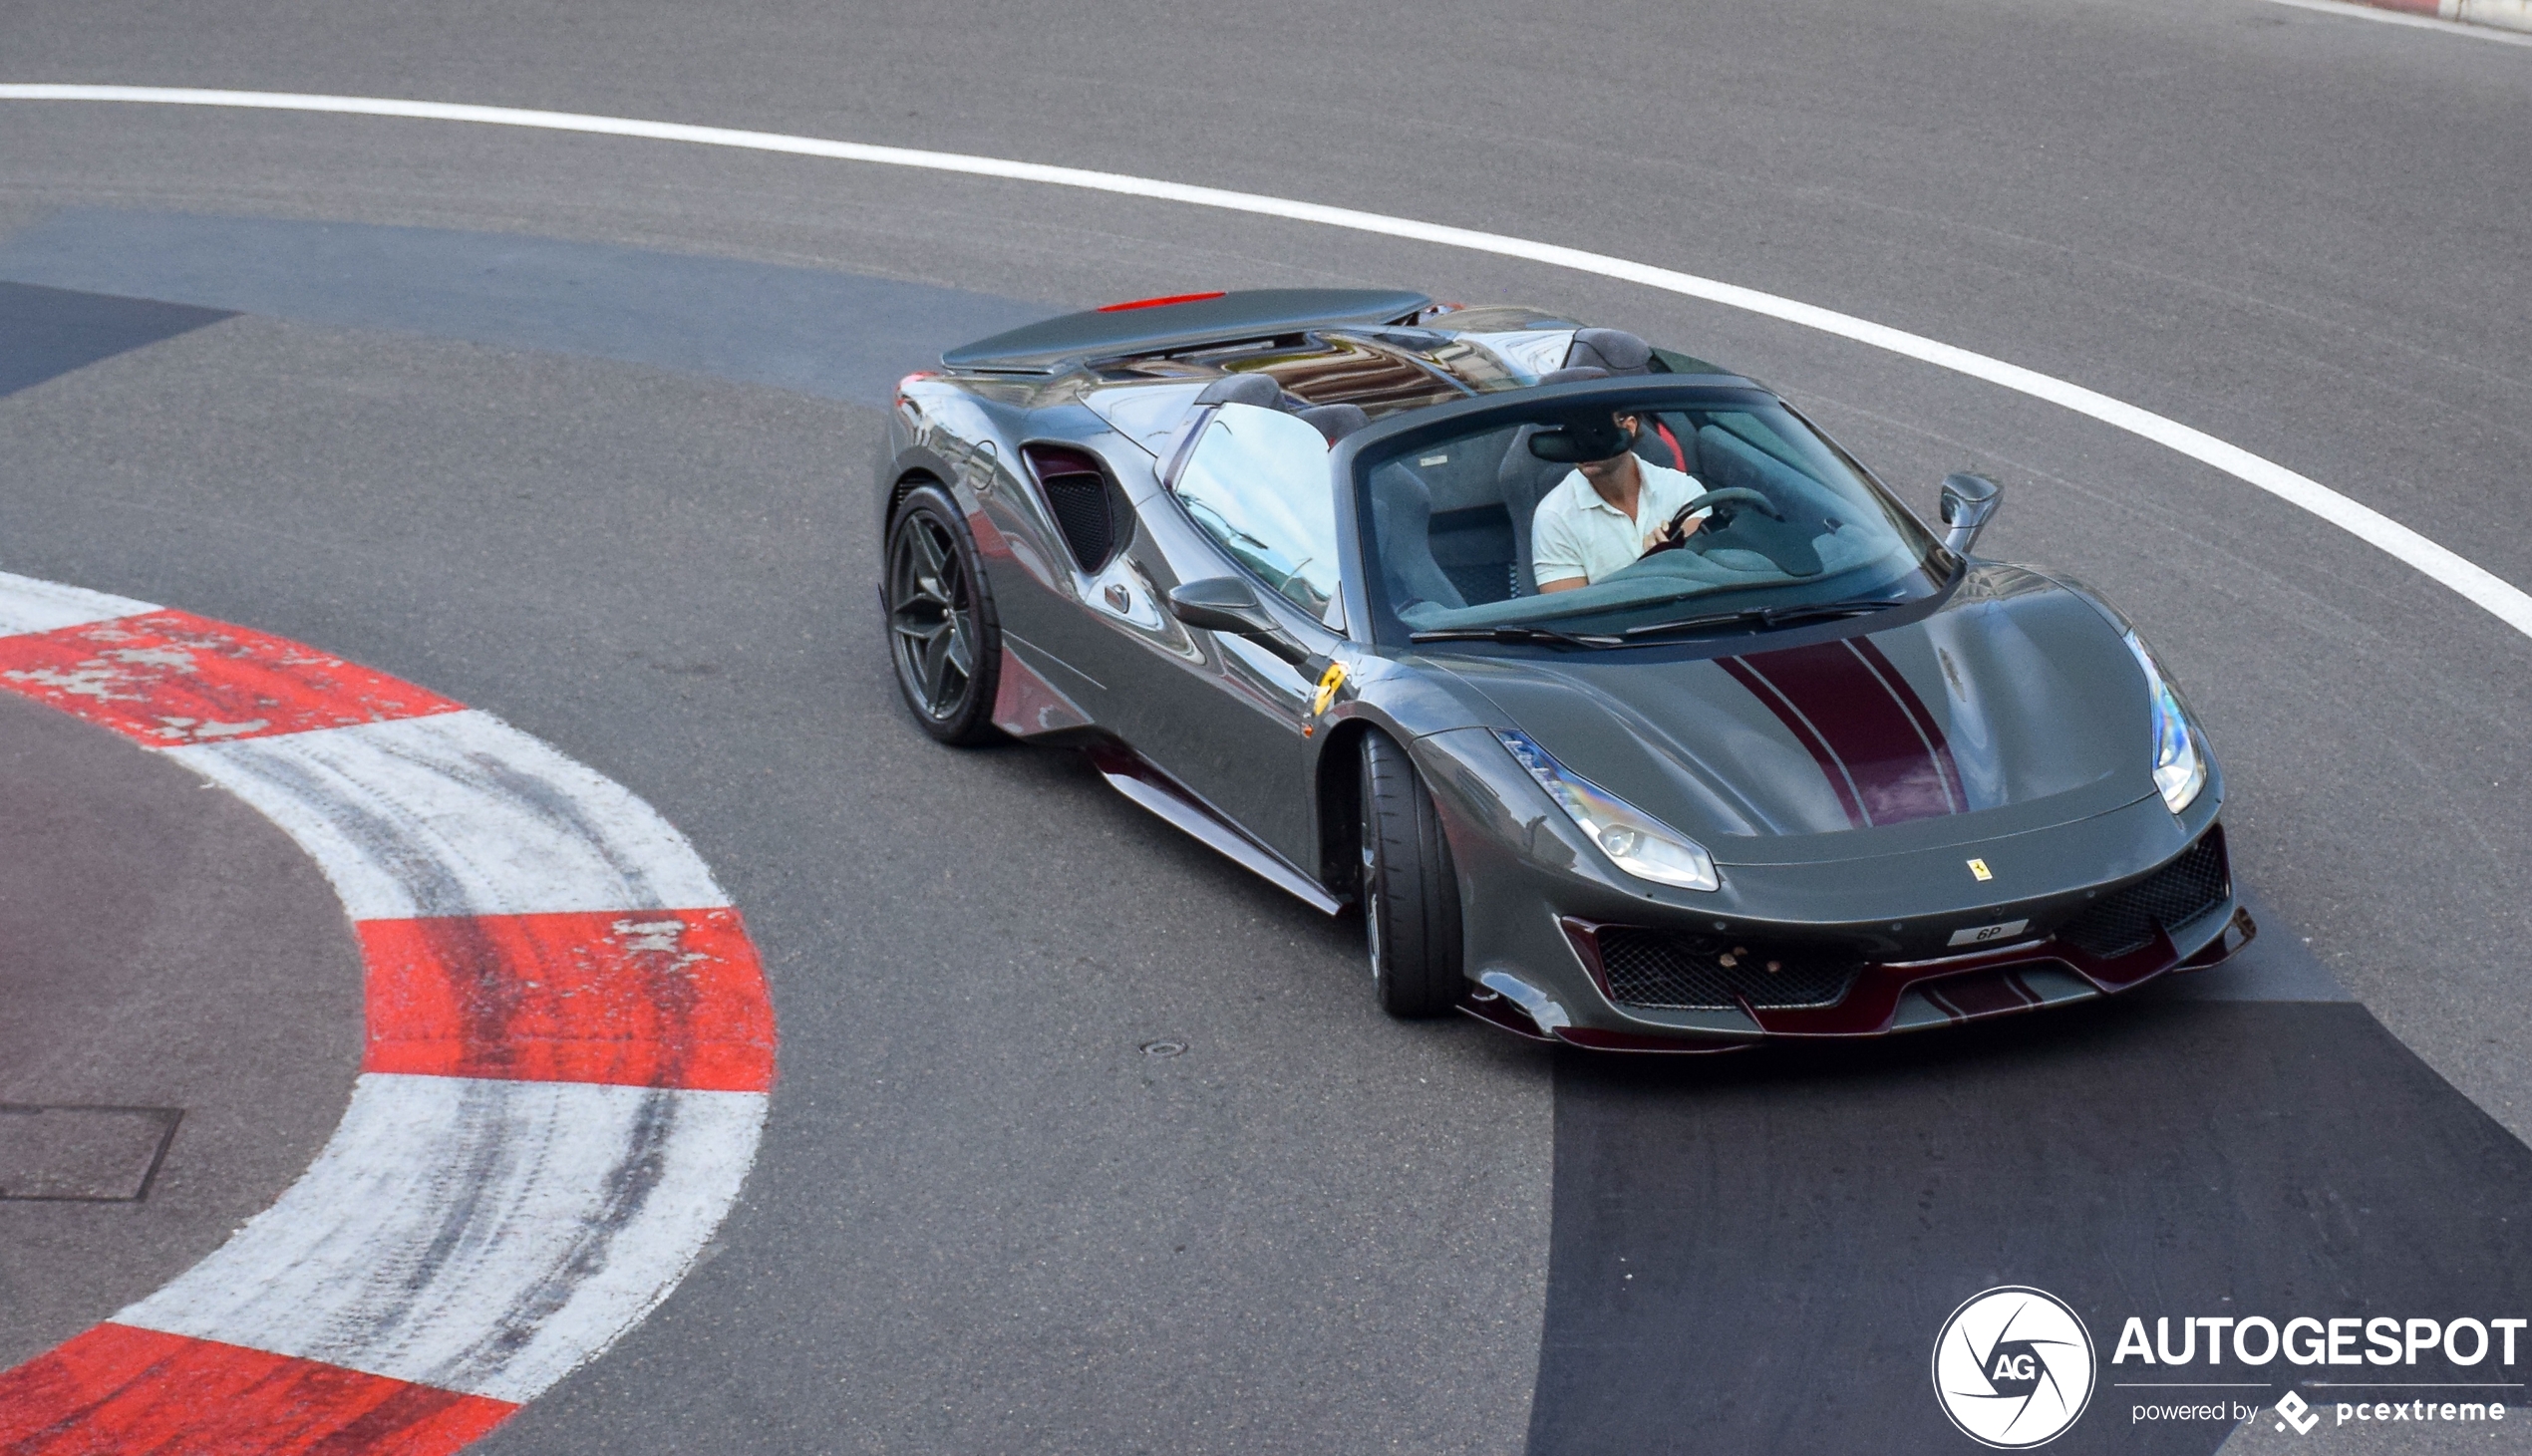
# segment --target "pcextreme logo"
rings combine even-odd
[[[2070,1428],[2083,1413],[2095,1385],[2095,1351],[2087,1329],[2071,1308],[2045,1291],[2009,1285],[1977,1294],[1954,1310],[1937,1334],[1932,1369],[1934,1388],[1945,1413],[1966,1436],[1995,1449],[2025,1449],[2045,1445]]]

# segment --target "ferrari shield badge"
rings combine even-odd
[[[1347,678],[1345,665],[1333,662],[1319,680],[1312,710],[1313,716],[1325,715]]]
[[[1984,882],[1991,881],[1994,875],[1983,858],[1970,858],[1966,862],[1968,868],[1977,881]]]

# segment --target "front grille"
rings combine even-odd
[[[1831,1006],[1842,1000],[1858,969],[1856,962],[1838,957],[1642,928],[1605,927],[1595,936],[1612,999],[1621,1005],[1670,1010],[1734,1010],[1743,1003],[1760,1010]]]
[[[2136,951],[2153,941],[2157,928],[2167,930],[2195,919],[2220,904],[2229,892],[2229,872],[2220,831],[2213,831],[2149,877],[2095,902],[2057,932],[2060,939],[2095,958],[2110,959]]]

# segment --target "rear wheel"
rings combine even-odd
[[[1406,750],[1387,735],[1375,731],[1364,736],[1361,766],[1361,901],[1377,997],[1384,1010],[1401,1018],[1432,1017],[1454,1009],[1463,994],[1460,907],[1453,868],[1437,811]]]
[[[900,691],[919,725],[936,739],[959,746],[986,742],[1000,736],[991,720],[1000,663],[999,627],[968,530],[954,500],[937,485],[925,484],[907,494],[893,516],[887,538],[883,584],[890,655]]]

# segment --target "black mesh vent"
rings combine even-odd
[[[1640,928],[1610,927],[1599,930],[1596,939],[1613,1000],[1623,1005],[1676,1010],[1737,1010],[1742,998],[1754,1009],[1787,1009],[1835,1005],[1843,998],[1858,968],[1856,962],[1833,957]]]
[[[1105,481],[1098,475],[1069,474],[1053,476],[1045,481],[1045,488],[1059,526],[1079,564],[1086,570],[1095,570],[1106,563],[1112,549],[1112,529]]]
[[[1045,445],[1031,445],[1023,449],[1071,552],[1084,571],[1096,571],[1107,563],[1115,548],[1115,523],[1109,489],[1095,460],[1081,451]]]
[[[2229,891],[2229,871],[2220,832],[2211,832],[2175,859],[2145,879],[2112,894],[2088,907],[2058,931],[2059,938],[2094,957],[2109,959],[2135,951],[2152,942],[2157,926],[2166,930],[2187,923],[2218,905]]]

